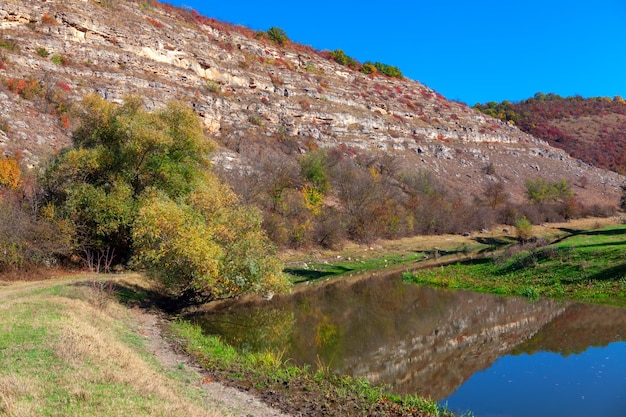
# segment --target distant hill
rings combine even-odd
[[[626,101],[621,97],[617,96],[613,98],[605,97],[583,98],[579,96],[563,97],[553,94],[536,93],[534,97],[515,103],[504,101],[500,103],[491,102],[484,104],[478,104],[473,107],[486,114],[517,125],[522,130],[568,152],[572,156],[599,167],[615,171],[622,174],[626,173]]]

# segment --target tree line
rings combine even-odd
[[[228,183],[246,204],[257,207],[263,215],[263,227],[274,243],[281,248],[320,247],[338,249],[347,241],[367,243],[380,239],[392,239],[420,235],[454,233],[459,234],[489,228],[497,224],[515,225],[522,217],[533,223],[557,221],[588,215],[606,215],[614,209],[607,207],[587,207],[575,197],[566,180],[553,182],[540,178],[529,178],[525,184],[527,197],[525,203],[514,203],[504,182],[486,165],[484,171],[489,178],[488,185],[476,195],[466,195],[449,188],[430,171],[407,169],[391,154],[351,154],[339,148],[312,150],[296,158],[284,154],[277,150],[273,153],[268,148],[256,157],[246,159],[244,169],[219,170],[219,175]]]
[[[143,270],[175,295],[208,300],[249,292],[282,292],[289,287],[275,248],[319,247],[337,249],[348,241],[369,243],[381,238],[388,239],[427,234],[465,233],[502,223],[516,225],[522,219],[535,223],[561,220],[589,214],[608,214],[608,208],[586,207],[576,199],[565,180],[553,182],[538,178],[526,181],[527,202],[514,204],[505,185],[488,165],[483,174],[490,177],[489,185],[477,195],[467,196],[448,188],[430,172],[404,168],[392,154],[353,153],[341,148],[313,149],[295,158],[268,146],[263,153],[230,170],[213,170],[209,158],[213,147],[204,134],[200,120],[189,107],[174,101],[161,110],[148,112],[138,98],[129,98],[119,106],[95,96],[86,97],[76,115],[80,125],[72,134],[73,143],[37,171],[20,167],[19,155],[0,160],[0,272],[55,265],[73,266],[104,272],[129,268]]]
[[[517,125],[521,130],[534,136],[545,140],[553,146],[563,149],[574,157],[601,168],[612,170],[622,174],[626,173],[626,155],[623,151],[626,141],[626,128],[622,118],[626,115],[626,102],[621,96],[584,98],[580,96],[562,97],[553,93],[536,93],[533,97],[519,102],[504,101],[500,103],[490,102],[483,104],[476,104],[474,108],[486,114]]]
[[[279,292],[287,289],[288,284],[279,261],[274,255],[274,247],[262,230],[260,212],[240,204],[236,195],[216,177],[210,166],[208,156],[211,149],[198,118],[191,109],[175,101],[160,111],[147,112],[138,98],[129,98],[120,106],[94,96],[84,98],[79,127],[74,131],[72,147],[62,151],[38,173],[22,174],[17,159],[7,159],[0,165],[2,184],[0,219],[0,267],[2,271],[54,264],[75,265],[106,273],[116,268],[131,268],[143,270],[175,295],[193,297],[204,300],[227,297],[246,292]]]

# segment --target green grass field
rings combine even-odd
[[[626,306],[626,225],[618,225],[595,230],[565,230],[566,235],[547,245],[528,244],[524,245],[513,245],[505,250],[487,258],[461,261],[452,265],[404,273],[404,279],[409,282],[451,288],[459,288],[506,295],[519,295],[534,299],[539,297],[562,298],[588,302],[612,304]]]

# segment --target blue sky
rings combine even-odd
[[[360,61],[377,61],[399,67],[405,76],[420,81],[451,99],[460,100],[470,105],[479,102],[510,100],[517,101],[530,97],[537,92],[585,96],[626,96],[626,0],[548,0],[504,1],[500,0],[464,1],[429,0],[361,1],[321,0],[303,3],[283,0],[263,1],[217,1],[173,0],[171,4],[192,8],[206,16],[260,30],[275,26],[282,28],[292,40],[323,50],[343,49],[346,53]]]

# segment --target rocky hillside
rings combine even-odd
[[[432,171],[449,187],[470,198],[495,181],[503,181],[513,200],[522,201],[525,179],[541,177],[554,182],[564,177],[584,203],[617,205],[623,177],[588,165],[500,120],[494,119],[456,102],[451,102],[418,81],[360,74],[331,60],[327,54],[290,42],[280,46],[246,28],[225,24],[188,11],[151,1],[137,2],[121,0],[22,1],[4,0],[0,6],[0,144],[5,154],[19,153],[25,162],[36,167],[49,155],[68,145],[73,121],[72,112],[84,94],[96,93],[109,100],[120,101],[127,95],[140,95],[150,109],[176,98],[190,104],[203,119],[208,134],[220,145],[215,162],[229,168],[243,167],[263,153],[278,152],[293,156],[319,148],[337,148],[346,155],[389,153],[396,156],[403,169]]]

